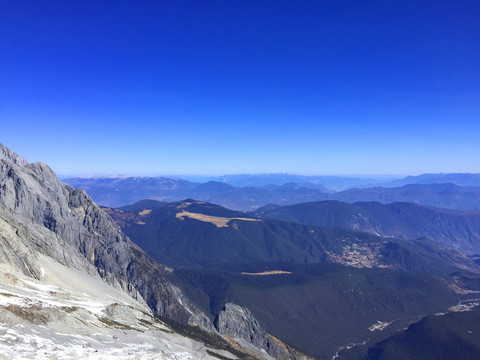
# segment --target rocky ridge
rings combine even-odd
[[[294,359],[308,359],[308,357],[297,351],[265,331],[249,310],[233,303],[226,303],[214,321],[215,327],[220,334],[234,341],[245,349],[247,349],[253,345],[254,347],[264,349],[275,359],[283,360]]]
[[[39,280],[41,272],[35,260],[37,252],[46,255],[69,267],[84,271],[91,274],[98,272],[107,283],[126,292],[135,299],[144,300],[156,315],[173,319],[183,323],[197,324],[207,329],[213,329],[210,320],[184,297],[179,289],[166,280],[169,269],[149,260],[142,250],[133,244],[119,229],[105,212],[93,202],[85,192],[60,182],[52,170],[43,163],[29,163],[5,147],[0,146],[0,208],[3,224],[15,241],[8,239],[0,244],[0,254],[2,259],[16,270]]]

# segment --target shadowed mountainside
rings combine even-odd
[[[386,338],[419,319],[425,315],[445,311],[448,307],[456,304],[462,295],[455,293],[448,283],[454,281],[450,276],[443,278],[436,275],[411,273],[378,268],[356,268],[329,263],[307,264],[250,263],[220,266],[215,269],[176,269],[175,273],[184,282],[179,284],[186,293],[197,302],[198,306],[215,316],[219,313],[225,303],[233,302],[249,309],[257,320],[272,334],[320,358],[331,358],[337,352],[351,344],[366,342],[372,345]],[[279,270],[278,275],[268,275],[266,270]]]
[[[346,265],[361,267],[379,267],[420,272],[447,273],[458,267],[479,272],[479,265],[457,252],[443,249],[426,239],[412,240],[401,240],[376,236],[344,229],[319,227],[275,220],[261,220],[250,217],[248,214],[227,209],[217,205],[192,200],[170,203],[155,203],[150,200],[118,209],[105,208],[108,212],[130,238],[156,260],[171,266],[208,267],[223,263],[271,262],[315,263],[328,261]]]
[[[360,202],[351,204],[335,201],[324,201],[299,204],[281,207],[272,205],[259,209],[253,213],[257,217],[265,219],[274,219],[312,225],[338,227],[361,231],[388,237],[404,239],[429,238],[442,247],[453,249],[466,254],[480,254],[480,212],[457,211],[427,207],[411,203],[398,203],[382,204],[375,202]]]
[[[366,359],[370,360],[397,359],[410,359],[414,360],[427,359],[435,359],[442,360],[453,359],[474,360],[480,358],[480,338],[478,335],[480,332],[480,311],[472,311],[468,312],[454,312],[439,316],[431,315],[414,324],[410,325],[404,332],[397,334],[369,349]]]

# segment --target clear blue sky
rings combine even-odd
[[[434,0],[330,1],[232,1],[37,1],[2,0],[0,6],[0,141],[30,161],[44,161],[60,174],[80,175],[93,174],[155,175],[166,174],[213,174],[283,172],[306,174],[417,174],[425,172],[480,172],[480,1]]]

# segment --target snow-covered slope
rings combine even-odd
[[[0,265],[0,359],[52,358],[76,359],[80,358],[101,359],[109,358],[154,359],[215,359],[211,354],[215,353],[233,359],[237,357],[225,351],[210,349],[202,344],[175,333],[166,325],[154,317],[149,307],[133,299],[123,292],[115,289],[97,276],[89,275],[81,271],[69,268],[46,256],[39,255],[37,264],[42,272],[39,281],[7,269],[8,266]]]

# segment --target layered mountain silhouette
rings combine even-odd
[[[243,210],[252,210],[269,203],[279,203],[290,204],[321,199],[326,199],[327,194],[318,189],[297,184],[274,185],[255,187],[236,187],[223,182],[210,181],[205,183],[195,183],[180,179],[157,177],[130,177],[128,178],[72,178],[64,180],[71,186],[81,188],[87,191],[97,203],[104,206],[115,207],[127,205],[145,199],[153,199],[170,202],[191,198],[218,204],[234,209]]]
[[[383,185],[396,187],[405,185],[410,184],[438,184],[451,183],[460,186],[472,186],[476,187],[480,186],[480,174],[464,173],[442,173],[438,174],[424,174],[416,176],[408,176],[404,178],[391,181]]]
[[[273,185],[281,186],[285,184],[297,184],[309,188],[315,188],[327,192],[344,190],[355,187],[368,187],[374,184],[378,184],[378,180],[369,178],[348,176],[309,176],[284,173],[269,173],[264,174],[238,174],[218,176],[188,176],[187,180],[198,182],[206,182],[210,181],[221,182],[238,187],[257,187]]]
[[[301,183],[288,183],[280,185],[271,185],[236,187],[223,182],[196,183],[180,179],[157,177],[127,177],[125,178],[71,178],[64,181],[72,186],[84,189],[100,205],[111,207],[119,207],[146,199],[152,199],[169,202],[182,200],[188,198],[214,203],[232,209],[243,211],[252,211],[268,204],[289,205],[300,203],[327,200],[336,200],[350,203],[362,201],[376,201],[381,203],[402,202],[413,202],[421,205],[460,210],[480,210],[480,186],[459,186],[451,183],[427,184],[410,184],[397,187],[386,187],[356,188],[334,193],[326,192],[317,186]]]
[[[381,203],[404,202],[410,202],[426,206],[430,206],[458,210],[480,210],[480,187],[476,186],[460,186],[450,183],[441,183],[437,184],[410,184],[399,187],[385,188],[387,187],[379,187],[363,189],[350,189],[336,194],[330,199],[351,203],[363,201],[376,201]]]

